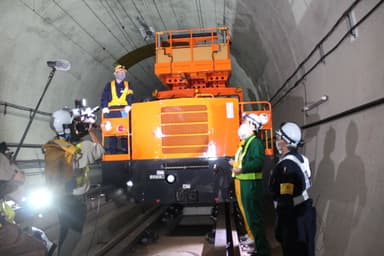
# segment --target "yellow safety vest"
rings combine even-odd
[[[4,200],[0,200],[0,213],[4,218],[7,221],[11,223],[12,223],[15,217],[15,212],[12,207],[7,204]],[[0,222],[0,227],[1,229],[2,225]]]
[[[120,97],[117,97],[116,89],[116,85],[115,80],[113,80],[110,82],[111,86],[111,94],[112,98],[110,102],[108,104],[109,107],[114,106],[124,106],[128,105],[127,101],[126,100],[126,96],[130,94],[133,94],[133,92],[130,88],[129,90],[128,82],[126,81],[124,81],[124,87],[125,87]]]
[[[76,187],[80,187],[86,184],[87,182],[89,185],[89,177],[90,167],[88,166],[86,166],[83,171],[83,172],[76,176]],[[78,143],[76,146],[76,147],[81,153],[81,143]]]
[[[242,168],[242,162],[243,158],[246,154],[249,146],[252,141],[257,137],[253,136],[246,142],[245,146],[243,151],[242,145],[244,144],[244,141],[241,143],[237,151],[235,156],[234,167],[237,168]],[[253,172],[251,173],[244,173],[236,174],[232,173],[232,177],[233,177],[240,180],[257,180],[262,179],[262,172],[258,172],[258,173]]]

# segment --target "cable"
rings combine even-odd
[[[154,5],[158,15],[163,25],[165,31],[167,28],[167,26],[166,26],[164,21],[162,17],[157,4],[155,0],[153,0],[153,5]]]
[[[90,6],[86,1],[87,0],[82,0],[82,1],[89,10],[99,21],[106,29],[116,40],[121,46],[123,48],[127,51],[129,50],[124,46],[124,45],[111,30],[112,29],[109,29],[105,22],[102,20]]]
[[[202,13],[201,4],[200,0],[195,0],[195,4],[197,13],[198,21],[200,25],[201,28],[204,28],[204,23]]]
[[[122,33],[123,37],[129,42],[132,48],[136,48],[136,46],[133,40],[130,38],[125,29],[125,27],[122,23],[118,17],[116,13],[108,1],[105,1],[107,7],[108,7],[107,9],[102,1],[101,2],[101,3],[107,12],[109,12],[110,16],[115,23],[115,25],[119,28]],[[123,10],[125,11],[125,14],[130,20],[132,24],[133,22],[130,18],[130,17],[126,12],[126,11],[123,6]]]
[[[338,41],[334,47],[333,47],[318,60],[310,69],[301,76],[301,78],[296,81],[293,86],[286,91],[276,102],[271,105],[274,106],[281,102],[282,99],[286,96],[295,88],[299,85],[301,81],[305,79],[305,77],[313,71],[319,64],[323,62],[323,60],[327,57],[338,48],[345,39],[359,26],[382,4],[384,3],[384,0],[382,0],[379,2],[365,15],[353,26],[344,34],[342,38]],[[303,61],[299,66],[299,67],[303,66]],[[343,16],[344,18],[345,14],[345,12]],[[272,101],[272,98],[269,100]]]
[[[85,33],[100,47],[113,59],[116,61],[118,59],[112,53],[107,50],[105,46],[103,46],[100,42],[96,40],[96,38],[92,35],[71,15],[60,5],[55,1],[57,0],[53,0],[53,3],[69,17],[70,17],[75,24],[77,24],[80,29]]]
[[[178,16],[180,15],[176,15],[176,13],[173,5],[171,4],[170,6],[173,14],[175,18],[177,24],[177,28],[181,29],[179,28],[181,28],[180,24],[178,20]]]
[[[346,12],[351,10],[362,0],[357,0],[350,6],[336,22],[333,26],[330,31],[328,31],[326,35],[319,41],[310,53],[298,66],[292,74],[293,75],[289,76],[283,84],[275,93],[270,99],[269,101],[271,101],[280,93],[283,88],[285,88],[288,83],[298,72],[312,56],[319,48],[319,47],[332,33],[337,27],[344,19],[345,15]]]
[[[361,105],[358,106],[342,112],[328,117],[312,123],[304,125],[301,127],[303,130],[306,129],[335,120],[343,117],[349,115],[362,111],[384,104],[384,98],[380,98],[380,99],[375,100],[365,104]]]
[[[49,24],[66,39],[71,42],[78,47],[84,52],[89,55],[92,59],[103,66],[107,69],[109,70],[110,68],[101,61],[94,56],[84,47],[78,43],[73,40],[69,35],[61,30],[51,22],[46,22],[49,21],[49,17],[45,17],[38,13],[34,7],[31,7],[22,1],[21,1],[23,5],[29,9],[40,18],[44,23],[48,23]]]
[[[226,26],[226,0],[224,0],[223,3],[223,26]]]

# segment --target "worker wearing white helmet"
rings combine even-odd
[[[235,159],[229,162],[233,167],[232,171],[235,179],[235,190],[239,190],[240,194],[236,192],[240,209],[242,208],[243,217],[245,221],[245,225],[248,225],[251,234],[248,234],[249,238],[254,240],[254,245],[249,252],[256,255],[270,255],[270,248],[266,237],[262,207],[263,203],[263,181],[262,168],[264,164],[265,156],[264,143],[256,136],[258,131],[262,128],[262,119],[259,115],[253,114],[247,114],[243,116],[242,123],[238,130],[238,134],[242,142],[239,147],[236,154]]]
[[[43,145],[45,156],[45,168],[46,180],[53,190],[57,192],[57,208],[60,225],[59,246],[59,250],[58,255],[71,255],[80,239],[86,216],[86,206],[83,195],[90,189],[89,177],[90,165],[98,159],[104,154],[104,149],[100,142],[98,137],[95,132],[94,119],[89,120],[86,118],[76,117],[75,111],[67,109],[59,109],[52,114],[51,128],[56,132],[56,137]],[[90,140],[81,138],[87,134],[90,136]],[[89,117],[89,112],[85,114]]]
[[[295,255],[314,256],[314,241],[316,229],[316,213],[309,196],[308,191],[311,185],[311,173],[308,159],[303,155],[298,152],[298,148],[303,144],[302,139],[302,135],[300,127],[295,122],[286,122],[281,124],[279,129],[276,132],[276,148],[280,156],[280,160],[272,171],[270,179],[269,188],[273,196],[277,218],[275,234],[277,239],[282,245],[283,252],[284,256]]]

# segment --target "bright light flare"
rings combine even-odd
[[[162,133],[162,131],[160,127],[157,127],[153,132],[153,133],[155,136],[156,137],[159,139],[163,138],[164,137],[166,136]]]
[[[217,154],[216,145],[214,141],[210,141],[208,145],[207,152],[204,153],[205,157],[210,158],[208,159],[213,160],[217,159]]]
[[[35,190],[30,193],[27,200],[28,204],[35,209],[41,209],[46,208],[52,205],[53,197],[52,192],[45,188],[41,188],[36,190]]]

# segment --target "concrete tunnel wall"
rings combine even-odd
[[[384,245],[381,241],[384,228],[382,222],[384,203],[380,196],[384,193],[384,160],[381,156],[381,150],[384,144],[383,125],[383,104],[311,127],[304,130],[305,145],[302,151],[310,158],[313,175],[313,186],[311,193],[318,211],[316,247],[317,255],[381,255]],[[29,8],[31,1],[17,1],[5,0],[0,2],[0,30],[1,38],[0,57],[2,65],[0,72],[0,100],[33,108],[36,104],[47,80],[50,69],[45,65],[46,61],[60,57],[71,61],[72,69],[67,73],[57,71],[40,107],[42,111],[53,112],[59,107],[72,104],[76,97],[87,97],[90,106],[98,105],[102,87],[112,76],[111,68],[114,61],[102,51],[98,52],[94,46],[83,47],[80,43],[87,36],[64,34],[60,32],[65,20],[63,16],[58,15],[56,20],[43,19]],[[281,0],[277,1],[259,0],[243,0],[239,1],[226,1],[226,21],[232,31],[233,74],[230,84],[243,86],[247,99],[270,99],[301,62],[332,27],[347,8],[355,2],[350,0]],[[274,98],[273,114],[275,129],[281,121],[292,120],[302,125],[307,125],[372,101],[384,98],[384,57],[382,25],[384,21],[384,7],[380,5],[357,29],[357,38],[349,37],[331,54],[282,99]],[[5,114],[4,106],[0,106],[0,140],[18,143],[28,121],[29,113],[8,108]],[[54,135],[48,128],[49,117],[37,115],[24,143],[42,144]],[[348,29],[345,19],[323,44],[324,51],[330,50]],[[380,1],[367,0],[358,2],[351,13],[358,21]],[[320,57],[320,49],[294,77],[280,95],[284,94]],[[20,160],[43,159],[40,149],[23,148],[20,152]],[[307,112],[302,111],[303,107],[319,100],[322,95],[328,95],[328,101]],[[147,74],[139,68],[133,67],[128,76],[142,77]],[[154,88],[152,84],[139,89],[142,95]],[[76,1],[65,2],[76,10]],[[126,52],[122,50],[113,54],[122,57]],[[35,176],[28,184],[38,183]],[[37,5],[43,6],[45,1],[36,1]],[[175,5],[181,6],[183,1],[176,1]],[[199,27],[198,23],[187,26]],[[49,5],[44,11],[50,12]],[[212,27],[217,24],[209,23]]]

